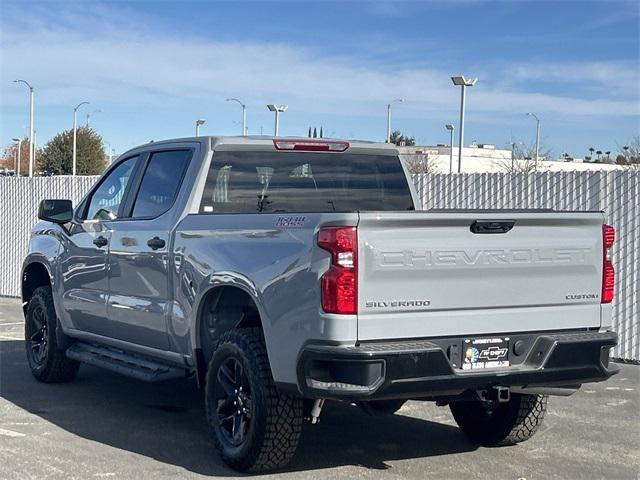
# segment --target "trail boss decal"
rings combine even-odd
[[[275,225],[278,228],[303,228],[306,221],[306,216],[281,216],[277,218]]]

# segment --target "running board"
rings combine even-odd
[[[162,363],[150,358],[116,349],[100,345],[76,342],[65,352],[68,358],[84,363],[99,367],[146,382],[154,382],[187,377],[186,369],[177,367]]]

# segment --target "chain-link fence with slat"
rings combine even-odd
[[[616,228],[616,241],[611,253],[616,273],[616,292],[613,304],[613,326],[620,336],[620,341],[613,354],[617,358],[640,361],[640,296],[638,292],[640,285],[640,170],[617,170],[612,172],[590,171],[519,173],[437,174],[414,176],[414,181],[424,209],[552,209],[558,211],[578,211],[603,210],[608,223]]]
[[[533,208],[575,211],[586,210],[603,210],[609,223],[616,228],[616,243],[612,252],[613,261],[616,269],[616,296],[613,304],[614,328],[620,335],[620,342],[614,353],[615,357],[640,362],[640,313],[639,309],[640,233],[640,172],[630,170],[610,172],[595,171],[569,172],[454,174],[431,174],[414,176],[414,181],[424,209],[442,208],[455,209],[510,209]],[[77,202],[95,182],[98,177],[74,177],[5,178],[0,178],[0,296],[18,297],[20,293],[20,269],[27,251],[30,228],[36,220],[38,204],[43,198],[67,198]]]

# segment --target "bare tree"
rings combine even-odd
[[[540,164],[536,165],[535,158],[535,144],[527,144],[512,138],[510,144],[512,151],[512,159],[507,158],[496,160],[493,163],[496,168],[503,172],[520,173],[527,173],[546,169]],[[553,150],[541,144],[538,151],[540,160],[548,160],[553,158]]]
[[[528,157],[521,159],[516,159],[515,156],[513,160],[506,158],[495,160],[493,163],[494,167],[503,172],[510,173],[529,173],[545,169],[540,165],[538,165],[536,170],[536,164],[535,159]]]
[[[520,160],[524,160],[528,158],[535,159],[536,152],[535,143],[528,144],[524,142],[512,140],[511,144],[515,144],[513,150],[515,159]],[[539,144],[538,155],[540,161],[551,160],[554,158],[554,154],[553,150],[542,143]]]
[[[633,169],[640,169],[640,135],[636,135],[625,145],[621,148],[619,153],[616,159],[616,163],[627,166]]]
[[[420,153],[422,154],[415,154],[407,155],[405,163],[410,174],[424,174],[439,173],[439,170],[437,162],[434,159],[430,158],[428,154]]]

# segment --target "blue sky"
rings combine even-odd
[[[458,121],[459,90],[451,85],[451,73],[479,77],[478,83],[468,92],[465,140],[504,146],[512,137],[531,143],[535,134],[535,122],[524,114],[532,110],[542,119],[542,141],[556,152],[582,156],[588,147],[615,151],[640,131],[640,3],[633,1],[451,1],[249,2],[200,1],[196,2],[113,2],[73,1],[15,2],[3,0],[0,12],[2,79],[0,86],[0,143],[28,132],[27,89],[10,81],[22,77],[36,87],[36,125],[38,145],[72,124],[72,106],[84,100],[92,103],[80,110],[79,120],[92,111],[92,124],[118,152],[149,140],[193,135],[195,118],[207,118],[202,134],[235,134],[241,131],[239,106],[223,101],[233,95],[248,105],[248,127],[251,134],[272,133],[273,117],[264,105],[274,102],[290,105],[281,119],[281,135],[305,135],[309,126],[323,126],[326,136],[383,140],[386,126],[386,103],[393,98],[404,97],[406,102],[393,108],[393,127],[416,137],[420,144],[449,143],[444,124]]]

